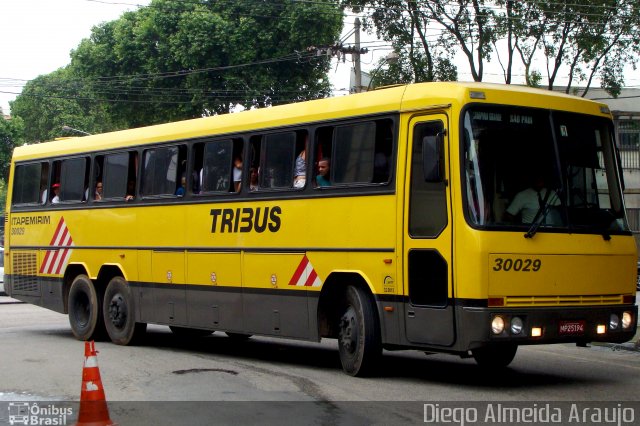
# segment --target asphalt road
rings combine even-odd
[[[566,417],[574,401],[593,408],[608,403],[621,409],[634,410],[634,425],[640,423],[640,352],[599,346],[588,348],[565,345],[521,347],[509,369],[498,372],[483,372],[472,360],[446,355],[427,355],[416,351],[386,352],[378,377],[363,379],[353,378],[342,373],[335,340],[315,343],[255,337],[243,342],[233,341],[221,333],[198,339],[185,341],[174,336],[167,327],[150,326],[145,340],[140,346],[124,347],[105,342],[96,342],[99,366],[112,418],[122,424],[380,424],[403,424],[422,423],[439,410],[449,406],[486,408],[487,404],[535,405],[538,410],[547,403],[558,404]],[[0,297],[0,425],[7,421],[7,411],[1,404],[19,401],[38,401],[42,404],[70,404],[76,413],[82,379],[84,343],[73,339],[66,316],[31,305],[10,303],[11,299]],[[468,421],[464,424],[496,424]],[[429,404],[429,415],[425,414],[425,403]]]

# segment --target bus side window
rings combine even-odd
[[[130,158],[131,156],[129,152],[123,152],[108,155],[104,157],[101,177],[96,179],[96,185],[101,181],[103,188],[102,195],[102,199],[119,201],[124,200],[127,194],[127,190],[129,167]],[[95,199],[99,198],[94,195]],[[96,188],[93,192],[97,192]]]
[[[333,181],[331,177],[331,159],[332,149],[333,127],[318,128],[315,134],[315,159],[313,175],[314,177],[314,188],[331,186]],[[321,171],[321,167],[324,169]]]
[[[13,188],[13,194],[12,205],[45,204],[47,200],[49,191],[47,187],[49,163],[41,162],[43,163],[36,163],[16,166]]]
[[[333,134],[333,150],[331,170],[332,181],[336,184],[365,184],[373,182],[374,170],[376,124],[374,122],[364,122],[360,123],[337,126]]]
[[[90,160],[87,156],[56,161],[54,163],[53,184],[60,186],[59,199],[60,202],[79,202],[84,201],[87,188],[89,184]],[[53,201],[53,190],[49,198]]]
[[[40,200],[41,204],[46,204],[48,200],[48,196],[49,168],[49,163],[40,163],[42,166],[40,178],[41,197]]]
[[[204,144],[204,152],[203,167],[199,177],[201,184],[201,192],[230,192],[232,183],[231,182],[233,154],[233,142],[230,140],[218,140]]]
[[[296,132],[289,132],[269,134],[264,136],[262,145],[263,157],[260,180],[260,187],[271,189],[285,189],[292,188],[294,183],[294,178],[296,155],[296,143],[297,137]]]
[[[194,152],[193,167],[191,175],[191,183],[194,193],[207,193],[238,192],[241,186],[242,172],[242,162],[243,140],[239,138],[218,140],[194,145]],[[239,169],[236,168],[239,162]]]
[[[197,143],[193,145],[193,152],[191,168],[191,174],[189,182],[191,193],[196,194],[200,194],[202,190],[202,179],[204,159],[204,143]]]
[[[376,130],[375,151],[374,160],[373,183],[386,183],[389,181],[393,146],[393,137],[392,124],[391,120],[378,120],[376,123]]]
[[[363,122],[338,126],[334,127],[330,172],[332,184],[376,184],[389,182],[393,147],[393,139],[392,120],[388,119]]]
[[[93,168],[93,180],[91,184],[90,188],[87,189],[87,199],[90,199],[94,201],[101,201],[104,197],[103,198],[104,183],[105,155],[99,155],[94,157]]]
[[[186,146],[182,145],[178,146],[160,147],[145,150],[143,156],[143,168],[142,195],[147,196],[174,195],[180,183],[180,174],[181,161],[186,159]]]
[[[248,187],[250,191],[256,191],[260,189],[262,171],[260,167],[261,165],[261,152],[262,136],[251,136],[249,143],[249,158],[247,159],[249,163],[249,170],[254,172],[253,182],[250,180],[252,179],[251,174],[244,180],[249,179]]]

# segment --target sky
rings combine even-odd
[[[0,92],[20,92],[25,82],[40,75],[47,74],[70,63],[70,51],[79,45],[81,40],[89,36],[93,26],[116,19],[125,11],[138,9],[138,5],[147,5],[151,0],[0,0],[0,71]],[[16,95],[11,93],[0,93],[0,106],[6,114],[9,110],[9,101],[15,99]]]

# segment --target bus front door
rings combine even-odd
[[[450,346],[455,340],[454,307],[452,303],[452,225],[450,203],[448,156],[447,116],[442,113],[415,118],[411,121],[409,134],[410,148],[406,181],[404,219],[403,223],[404,247],[403,288],[405,299],[404,308],[406,337],[411,343]]]

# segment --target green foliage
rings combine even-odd
[[[0,180],[7,181],[10,167],[10,163],[14,148],[23,144],[24,142],[24,123],[22,119],[18,117],[15,117],[9,120],[0,118]]]
[[[227,112],[239,105],[249,108],[285,103],[327,96],[330,87],[326,74],[329,68],[329,59],[302,57],[308,46],[333,43],[339,34],[342,24],[342,11],[331,1],[305,2],[245,0],[231,2],[176,2],[172,0],[154,0],[150,6],[124,15],[119,20],[94,29],[92,38],[83,42],[72,54],[72,66],[87,78],[93,90],[103,90],[121,102],[111,103],[109,113],[119,125],[129,127]],[[121,76],[121,78],[105,80],[100,76]]]
[[[6,181],[2,179],[0,179],[0,217],[4,215],[6,210],[6,206],[7,188]]]
[[[369,29],[375,29],[379,37],[389,42],[402,58],[395,82],[405,82],[410,74],[412,82],[445,79],[456,74],[450,65],[451,52],[459,51],[466,57],[472,77],[475,81],[483,81],[485,63],[497,60],[502,68],[505,83],[511,83],[515,62],[518,58],[524,64],[526,85],[538,86],[542,84],[542,72],[532,68],[536,60],[546,64],[546,82],[549,89],[553,89],[559,75],[568,80],[565,89],[568,94],[574,85],[579,84],[586,88],[580,93],[584,96],[595,78],[599,77],[603,87],[614,96],[624,84],[623,73],[625,64],[637,64],[640,51],[640,3],[636,0],[584,0],[579,2],[495,0],[420,1],[402,0],[343,0],[343,4],[366,15],[365,24]],[[390,76],[378,77],[387,83]]]
[[[31,143],[49,140],[68,135],[62,130],[63,125],[92,132],[110,131],[113,127],[103,105],[92,100],[95,94],[89,90],[78,87],[76,78],[72,74],[69,66],[35,79],[27,83],[22,92],[11,104],[12,116],[24,120],[24,138]]]
[[[153,0],[150,5],[122,15],[119,19],[94,27],[89,38],[83,40],[71,54],[71,64],[65,68],[30,82],[12,106],[13,112],[26,118],[28,140],[35,141],[60,136],[59,127],[66,125],[92,133],[115,129],[128,128],[228,112],[238,105],[248,108],[288,103],[327,96],[331,90],[327,75],[330,64],[329,58],[310,56],[305,49],[312,45],[333,44],[339,36],[342,26],[342,9],[332,0],[305,2],[251,0],[180,2],[173,0]]]
[[[422,52],[413,52],[412,56],[406,51],[402,50],[398,52],[398,60],[390,64],[386,58],[381,59],[374,71],[370,73],[371,79],[370,88],[378,87],[396,84],[405,84],[415,82],[438,81],[453,81],[457,80],[457,69],[449,58],[436,58],[432,66],[432,70],[428,73],[427,68],[428,60]]]
[[[9,120],[0,117],[0,216],[4,215],[6,200],[6,196],[7,190],[6,185],[9,175],[10,163],[14,148],[24,143],[24,121],[17,116]]]

